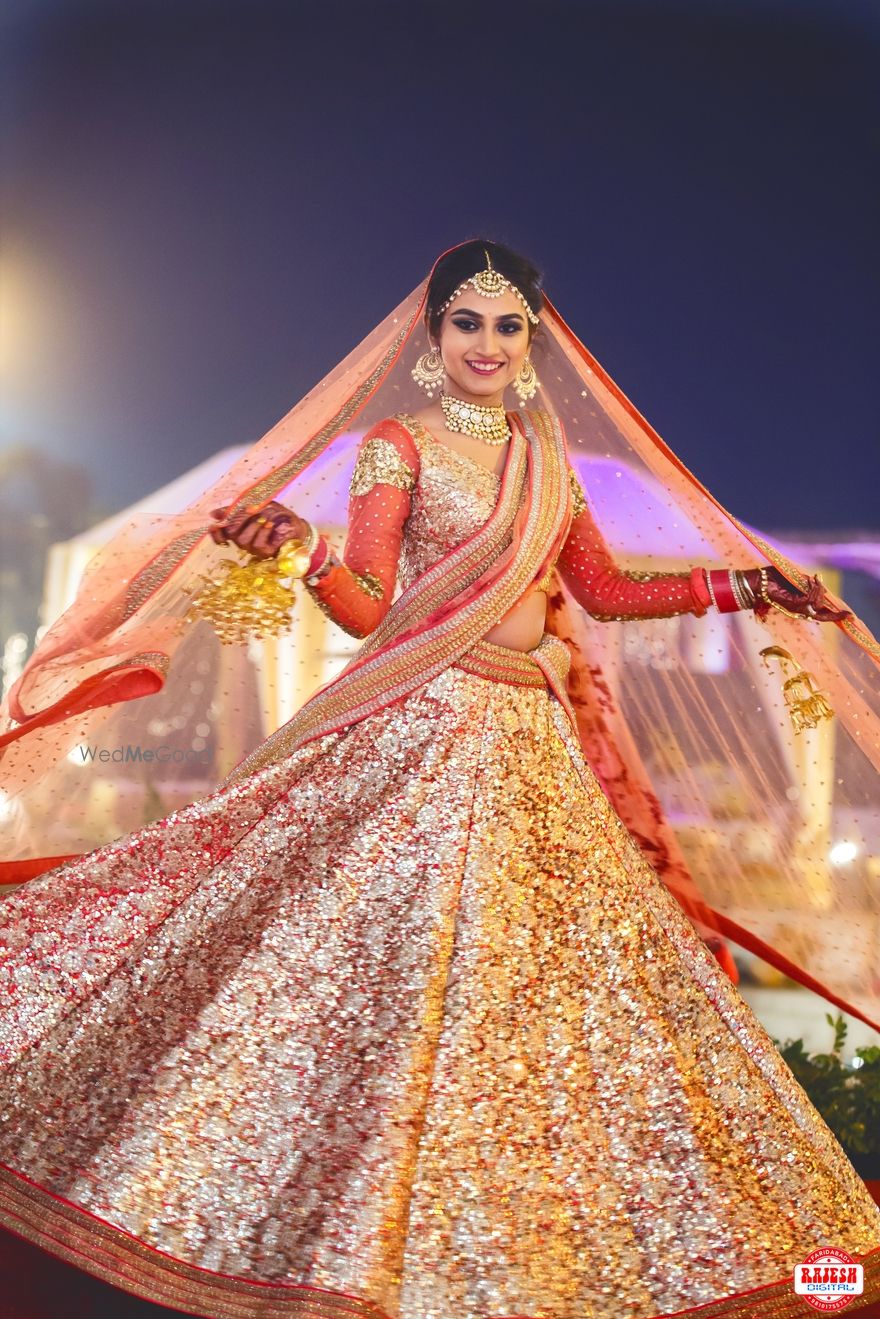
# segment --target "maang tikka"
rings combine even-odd
[[[540,318],[532,309],[521,290],[492,267],[490,256],[487,250],[483,249],[487,264],[484,270],[476,273],[461,283],[439,309],[439,315],[442,315],[455,299],[469,286],[482,295],[489,298],[500,297],[507,289],[518,298],[530,322],[537,327]]]

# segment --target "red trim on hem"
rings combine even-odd
[[[21,884],[74,860],[80,859],[83,853],[76,853],[8,861],[0,861],[0,890],[5,886]]]
[[[97,1223],[127,1239],[137,1242],[139,1248],[206,1276],[240,1283],[281,1296],[286,1292],[312,1292],[317,1299],[326,1296],[354,1302],[358,1307],[370,1306],[376,1319],[391,1319],[383,1310],[365,1296],[304,1284],[266,1283],[203,1268],[150,1246],[138,1238],[38,1185],[23,1174],[18,1173],[4,1165],[0,1165],[15,1178],[36,1188],[47,1197],[65,1205],[84,1218]],[[769,1282],[739,1293],[726,1294],[683,1310],[656,1312],[652,1319],[696,1319],[720,1305],[739,1304],[753,1298],[759,1302],[762,1294],[785,1285],[792,1286],[792,1274],[787,1272]],[[199,1319],[204,1319],[204,1312],[185,1309],[164,1299],[159,1300],[143,1291],[135,1291],[128,1285],[121,1282],[118,1289],[127,1294]],[[4,1230],[12,1237],[38,1249],[63,1264],[70,1263],[47,1246],[38,1245],[22,1232],[4,1223]],[[857,1296],[846,1308],[846,1313],[856,1313],[868,1319],[876,1313],[878,1302],[869,1299],[866,1305],[860,1305]],[[854,1254],[855,1260],[865,1268],[872,1264],[880,1264],[880,1247],[865,1254]],[[537,1316],[521,1314],[487,1316],[487,1319],[537,1319]],[[84,1266],[78,1271],[100,1282],[105,1281]],[[87,1261],[88,1257],[71,1245],[65,1244],[64,1248]],[[792,1313],[796,1312],[798,1299],[791,1288]],[[744,1313],[739,1319],[750,1319]]]
[[[216,1279],[246,1286],[265,1293],[283,1297],[287,1293],[311,1292],[318,1298],[325,1296],[354,1302],[359,1307],[370,1307],[378,1318],[390,1319],[376,1304],[367,1297],[334,1289],[317,1287],[304,1283],[279,1283],[259,1280],[211,1269],[185,1260],[151,1245],[135,1235],[49,1190],[24,1174],[0,1162],[0,1168],[10,1176],[86,1220],[125,1240],[136,1244],[139,1250],[145,1252],[170,1265],[169,1273],[179,1276],[175,1266],[181,1266],[210,1280]],[[2,1225],[11,1235],[36,1246],[55,1258],[64,1259],[49,1246],[40,1245],[23,1231],[12,1226],[4,1216]],[[166,1299],[160,1299],[143,1291],[134,1291],[129,1283],[120,1282],[120,1289],[159,1305],[170,1305]],[[71,1243],[58,1241],[59,1247],[88,1261],[89,1257]],[[96,1277],[87,1266],[82,1271]],[[117,1271],[101,1265],[108,1273]],[[45,1223],[40,1231],[46,1233]],[[172,1304],[168,1308],[178,1308]]]

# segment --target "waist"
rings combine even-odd
[[[453,666],[492,680],[523,686],[544,687],[549,684],[545,670],[549,667],[564,687],[571,661],[568,649],[563,640],[546,632],[536,647],[528,651],[517,650],[480,638]]]

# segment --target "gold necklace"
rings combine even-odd
[[[447,427],[450,431],[468,434],[491,445],[500,446],[512,438],[503,406],[488,406],[464,401],[441,392],[440,401]]]

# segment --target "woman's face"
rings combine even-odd
[[[529,350],[528,321],[522,304],[515,294],[506,289],[501,296],[489,298],[469,288],[460,294],[444,313],[439,332],[439,346],[447,378],[445,391],[463,399],[489,406],[501,405],[505,388],[514,381]]]

